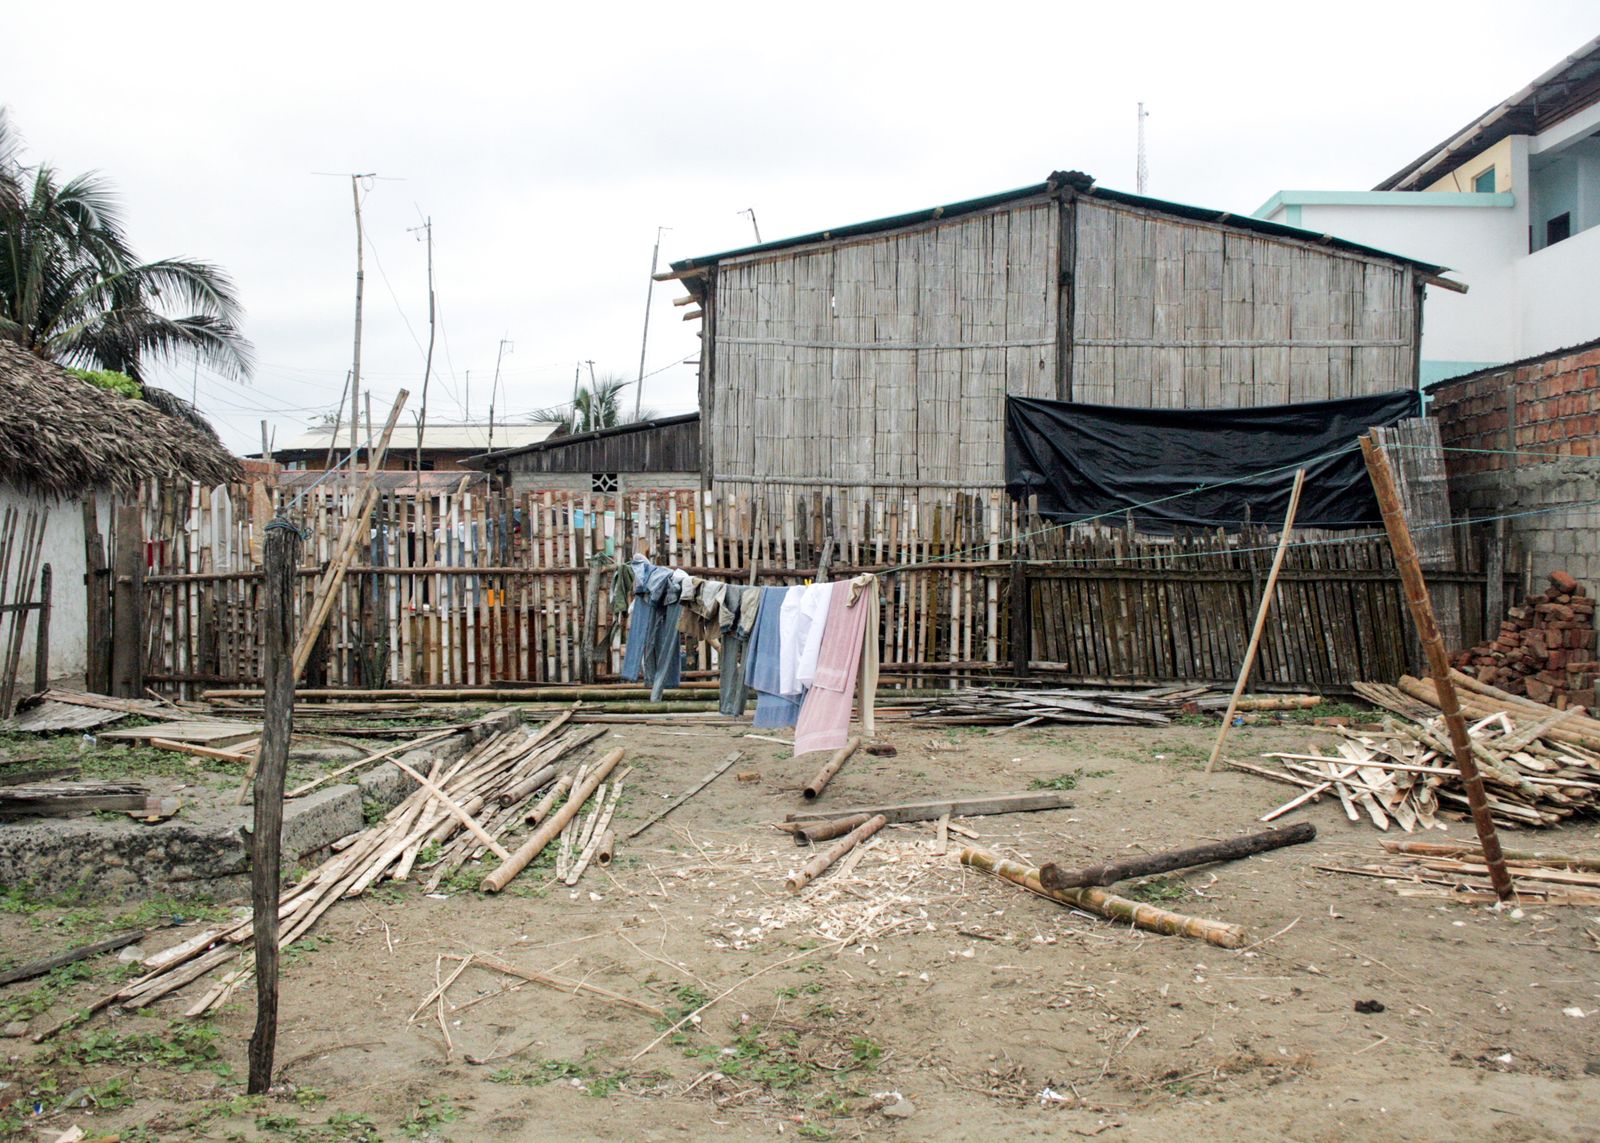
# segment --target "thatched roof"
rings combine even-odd
[[[70,496],[95,488],[130,490],[145,478],[176,476],[215,485],[238,477],[237,462],[212,431],[158,409],[154,404],[102,390],[5,339],[0,339],[0,479],[20,488]]]

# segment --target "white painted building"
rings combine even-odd
[[[1258,217],[1361,243],[1451,268],[1468,293],[1429,290],[1422,335],[1422,384],[1543,353],[1600,337],[1600,205],[1600,41],[1599,37],[1370,191],[1281,190],[1254,213]]]

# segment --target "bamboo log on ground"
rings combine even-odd
[[[838,837],[851,831],[869,819],[873,815],[863,812],[836,819],[804,824],[793,830],[792,835],[797,846],[803,847]]]
[[[835,862],[841,859],[887,824],[885,815],[877,814],[857,826],[838,842],[806,863],[802,868],[786,880],[786,887],[792,893],[798,893],[823,873]]]
[[[145,936],[145,929],[135,929],[121,932],[99,941],[71,948],[59,953],[19,965],[0,973],[0,987],[43,975],[55,969],[132,944]]]
[[[602,840],[609,832],[609,824],[619,801],[624,778],[619,777],[612,789],[609,800],[604,807],[592,832],[564,883],[569,886],[574,885],[592,861],[599,849]]]
[[[1141,856],[1075,869],[1064,869],[1051,862],[1038,869],[1039,882],[1047,889],[1058,890],[1090,886],[1106,886],[1122,881],[1220,861],[1233,860],[1287,846],[1310,842],[1317,836],[1314,824],[1301,822],[1282,830],[1265,831],[1189,848]]]
[[[577,786],[565,804],[535,830],[519,849],[504,859],[501,865],[486,875],[480,886],[482,892],[499,892],[539,854],[581,808],[583,804],[626,754],[621,747],[612,750],[600,759],[581,785]]]
[[[815,800],[823,791],[844,764],[861,747],[861,739],[853,736],[839,749],[831,757],[803,789],[803,796],[808,801]]]
[[[715,768],[709,772],[695,785],[675,798],[667,805],[631,831],[625,836],[630,840],[636,837],[684,804],[739,761],[743,756],[743,751],[734,751]]]
[[[605,867],[610,865],[614,857],[616,840],[615,831],[608,828],[601,838],[595,853],[595,860],[600,866]]]
[[[1432,857],[1468,857],[1482,859],[1481,847],[1472,843],[1446,843],[1416,840],[1384,840],[1380,843],[1388,851],[1402,854]],[[1583,857],[1526,850],[1502,850],[1507,861],[1514,864],[1529,864],[1588,871],[1600,871],[1600,857]]]
[[[1245,930],[1240,926],[1181,914],[1114,895],[1103,889],[1093,887],[1053,890],[1045,888],[1039,879],[1038,871],[975,847],[965,847],[959,857],[962,864],[994,874],[1037,894],[1060,903],[1087,909],[1109,919],[1127,922],[1137,928],[1168,935],[1179,935],[1199,939],[1224,948],[1240,948],[1245,942]]]
[[[574,775],[569,773],[558,778],[555,784],[525,817],[529,824],[538,825],[546,819],[560,800],[574,785]]]
[[[860,806],[823,811],[805,810],[788,813],[785,820],[790,822],[813,823],[861,813],[870,815],[882,813],[891,824],[936,820],[944,814],[960,817],[1039,811],[1071,807],[1073,803],[1062,793],[1054,791],[1034,791],[1030,792],[951,799],[939,799],[875,806]]]
[[[303,784],[284,795],[288,798],[299,797],[329,782],[361,768],[449,737],[458,731],[451,729],[430,733],[401,744],[383,749]]]

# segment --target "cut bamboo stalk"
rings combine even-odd
[[[974,847],[963,848],[960,858],[962,864],[992,873],[1037,894],[1058,902],[1090,910],[1109,919],[1124,921],[1138,928],[1167,935],[1178,935],[1201,939],[1223,948],[1240,948],[1245,942],[1245,931],[1241,926],[1180,914],[1111,894],[1103,889],[1091,887],[1055,890],[1046,889],[1039,880],[1038,871]]]
[[[656,1019],[665,1019],[668,1015],[660,1008],[587,982],[560,978],[534,970],[522,968],[497,959],[480,954],[473,957],[473,962],[496,971],[558,990],[570,993],[583,992],[644,1013]]]
[[[803,847],[841,836],[856,828],[870,818],[873,814],[862,812],[839,818],[801,825],[794,829],[792,835],[797,846]],[[949,815],[945,813],[944,818],[948,819]]]
[[[848,759],[859,749],[861,742],[860,737],[853,737],[833,755],[804,788],[803,793],[805,799],[809,801],[816,799]]]
[[[538,825],[547,818],[556,804],[574,785],[574,775],[569,773],[561,776],[535,807],[527,815],[525,820],[531,824]]]
[[[512,855],[481,827],[476,820],[442,790],[425,776],[398,758],[392,758],[391,763],[411,777],[438,800],[445,810],[454,816],[493,853],[504,861]]]
[[[1502,902],[1513,898],[1516,891],[1504,864],[1496,827],[1491,817],[1487,797],[1451,677],[1449,656],[1435,618],[1430,596],[1386,454],[1370,432],[1359,439],[1415,625],[1427,657],[1454,754],[1495,892]]]
[[[742,751],[735,751],[691,788],[627,834],[628,840],[636,837],[679,807],[702,790],[723,773],[739,761],[743,756]]]
[[[870,837],[888,823],[884,815],[877,814],[856,827],[841,840],[827,850],[814,857],[801,869],[786,880],[786,888],[793,893],[798,893],[824,872],[835,862],[849,853],[860,843]]]
[[[625,755],[624,748],[614,749],[601,758],[590,773],[574,791],[565,804],[535,830],[519,849],[503,860],[502,864],[485,876],[480,886],[482,892],[499,892],[538,855],[578,812],[600,782],[604,780]]]
[[[595,860],[600,866],[605,867],[610,865],[614,857],[616,839],[614,830],[607,829],[601,838],[595,854]]]
[[[376,752],[303,784],[286,794],[286,799],[304,795],[324,784],[360,768],[421,747],[448,737],[459,732],[451,729],[435,732],[389,748]]]
[[[1382,847],[1391,852],[1413,855],[1439,857],[1471,857],[1481,859],[1481,847],[1471,843],[1446,843],[1416,840],[1382,840]],[[1600,871],[1600,858],[1568,856],[1523,850],[1503,850],[1503,855],[1510,863],[1560,866],[1575,870]]]
[[[609,824],[620,797],[623,780],[620,776],[612,788],[610,801],[605,805],[591,836],[582,849],[580,856],[564,882],[568,887],[575,884],[597,854],[602,839],[609,831]]]
[[[1288,505],[1278,544],[1264,589],[1242,666],[1219,730],[1218,737],[1206,766],[1206,773],[1212,773],[1220,756],[1240,700],[1248,683],[1264,630],[1286,553],[1305,478],[1305,468],[1296,471]]]

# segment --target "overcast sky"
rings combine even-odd
[[[376,173],[363,188],[367,259],[363,376],[381,413],[401,385],[419,394],[427,323],[424,246],[407,230],[432,217],[440,324],[429,421],[487,414],[498,345],[507,338],[496,421],[570,398],[575,364],[633,378],[638,369],[652,241],[664,225],[660,263],[751,243],[751,207],[767,240],[1038,183],[1053,169],[1081,168],[1109,187],[1135,189],[1137,101],[1148,103],[1149,194],[1248,213],[1281,188],[1366,189],[1519,88],[1600,31],[1596,4],[1546,0],[1521,15],[1499,3],[1186,4],[694,4],[518,5],[89,3],[59,10],[20,4],[6,13],[0,97],[28,145],[27,157],[72,173],[98,168],[118,187],[141,256],[197,256],[222,265],[238,284],[260,365],[245,385],[198,370],[198,402],[234,448],[255,451],[265,417],[280,445],[337,405],[352,356],[355,244],[350,181],[349,172]],[[663,414],[693,410],[697,323],[683,323],[671,282],[654,291],[643,404]],[[196,381],[187,366],[166,372],[162,382],[187,397]]]

